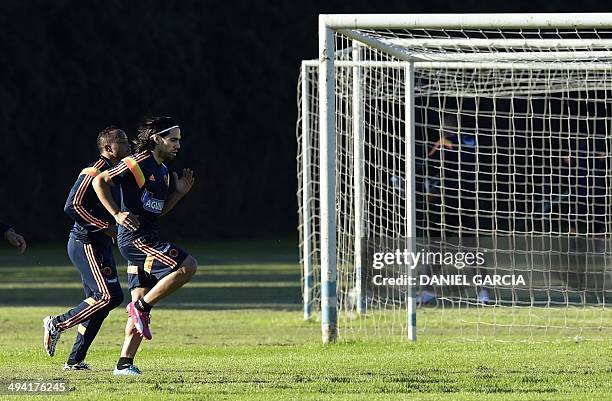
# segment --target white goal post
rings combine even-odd
[[[417,303],[426,304],[425,294],[430,294],[440,310],[452,310],[462,333],[474,325],[477,337],[521,327],[529,336],[558,329],[576,336],[608,328],[606,302],[610,292],[612,215],[611,210],[612,105],[607,106],[612,96],[612,13],[584,14],[321,15],[319,19],[319,58],[301,63],[298,165],[300,220],[305,319],[320,309],[323,343],[336,341],[340,319],[346,331],[378,333],[398,327],[408,340],[417,340]],[[528,276],[526,288],[516,284],[483,286],[473,291],[442,288],[426,291],[414,284],[400,288],[372,287],[372,251],[400,248],[418,252],[416,239],[425,237],[430,245],[436,237],[455,247],[452,237],[477,239],[477,247],[489,250],[485,275],[507,272]],[[407,269],[407,277],[412,280],[419,271]],[[377,312],[373,325],[363,320]],[[395,264],[394,275],[405,272]],[[574,242],[580,241],[583,246],[578,253]],[[501,315],[511,313],[510,322]]]

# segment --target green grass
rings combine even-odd
[[[194,281],[163,302],[154,312],[152,325],[154,340],[144,343],[135,361],[144,372],[141,377],[116,378],[111,374],[122,342],[125,314],[120,308],[111,313],[89,353],[88,361],[95,369],[91,372],[65,372],[61,370],[75,334],[74,329],[63,335],[54,358],[45,356],[41,343],[41,318],[48,314],[59,313],[83,297],[75,270],[69,266],[61,248],[32,248],[24,258],[18,258],[2,249],[0,260],[0,379],[70,380],[70,393],[47,398],[62,400],[160,400],[323,400],[412,400],[600,400],[609,398],[612,393],[612,340],[605,340],[569,342],[498,342],[485,334],[484,341],[458,342],[457,332],[473,321],[483,318],[483,313],[475,308],[458,313],[432,308],[419,310],[419,316],[430,324],[416,343],[404,342],[395,332],[376,329],[387,320],[401,332],[401,316],[393,312],[377,318],[357,318],[340,322],[360,329],[355,336],[341,329],[342,340],[330,346],[321,346],[319,322],[303,322],[300,311],[299,273],[291,243],[269,241],[246,244],[208,244],[184,247],[194,252],[202,267]],[[497,310],[494,317],[502,324],[540,319],[519,311]],[[39,396],[12,396],[0,394],[0,400],[43,399]],[[509,340],[530,339],[529,330],[507,335]],[[562,319],[566,310],[550,311],[553,319]],[[612,317],[598,313],[595,318],[612,321]],[[577,311],[588,317],[594,311]]]

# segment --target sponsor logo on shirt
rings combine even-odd
[[[147,189],[143,193],[141,200],[143,204],[143,208],[151,213],[160,214],[162,211],[166,200],[155,199],[152,195]]]

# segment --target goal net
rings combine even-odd
[[[608,14],[530,16],[517,15],[379,16],[329,16],[321,18],[320,60],[303,62],[298,87],[298,193],[305,318],[321,316],[324,342],[338,336],[417,336],[445,339],[535,340],[597,338],[612,327],[612,316],[606,307],[612,290],[611,204],[612,44],[612,18]]]

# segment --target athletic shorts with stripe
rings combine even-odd
[[[120,251],[123,256],[128,262],[128,287],[130,291],[136,288],[151,288],[161,279],[181,267],[188,255],[185,251],[173,244],[166,241],[161,240],[154,235],[146,235],[137,238],[127,243],[120,246]]]

